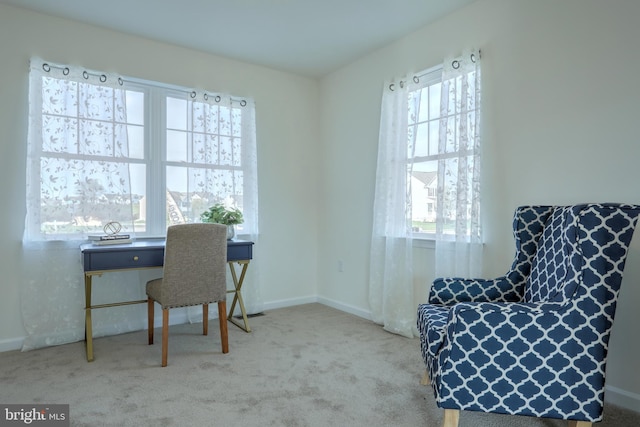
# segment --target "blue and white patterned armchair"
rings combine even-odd
[[[417,322],[421,341],[421,350],[427,369],[423,383],[431,383],[438,407],[445,408],[443,425],[457,427],[460,410],[510,414],[569,420],[569,426],[587,426],[602,419],[607,351],[627,252],[640,211],[640,206],[612,204],[585,204],[565,207],[541,206],[520,207],[515,211],[513,226],[516,248],[515,260],[507,274],[494,280],[466,279],[437,279],[432,285],[428,304],[419,305]]]

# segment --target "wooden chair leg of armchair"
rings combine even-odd
[[[430,379],[429,374],[427,370],[425,370],[425,371],[420,382],[420,384],[425,386],[430,385]]]
[[[163,315],[162,338],[162,367],[167,367],[168,349],[168,341],[169,319],[169,309],[163,308]]]
[[[445,427],[458,427],[460,410],[450,409],[445,409],[444,412],[443,422],[442,426]]]
[[[582,421],[569,420],[568,425],[570,427],[590,427],[592,426],[592,422]]]
[[[218,301],[218,307],[220,330],[222,346],[222,352],[225,354],[229,352],[228,335],[228,329],[226,307],[226,301]]]

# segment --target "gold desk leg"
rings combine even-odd
[[[92,330],[91,305],[92,279],[92,275],[88,274],[85,274],[85,330],[86,352],[87,361],[90,362],[94,361],[93,347]]]
[[[241,293],[241,289],[250,260],[235,261],[242,266],[241,274],[239,280],[237,277],[235,267],[233,266],[233,262],[228,262],[232,276],[235,289],[227,292],[235,294],[227,317],[230,322],[247,332],[251,332],[244,304]],[[239,303],[243,319],[244,325],[237,322],[233,315],[236,303]]]

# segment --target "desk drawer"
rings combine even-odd
[[[243,242],[241,243],[235,242],[228,244],[227,249],[227,261],[248,260],[252,260],[252,248],[253,242]]]
[[[85,253],[85,263],[84,267],[85,271],[107,270],[120,269],[162,267],[164,259],[164,248],[155,248],[153,249],[139,250],[104,252]]]

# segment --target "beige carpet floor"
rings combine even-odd
[[[229,323],[230,353],[221,354],[217,319],[210,322],[209,337],[202,337],[200,324],[172,326],[170,330],[168,367],[160,368],[160,342],[148,347],[146,331],[94,339],[96,361],[86,363],[83,342],[27,352],[0,352],[0,404],[62,403],[70,405],[71,426],[332,426],[440,426],[442,411],[435,406],[431,389],[420,385],[419,381],[424,368],[417,341],[387,333],[373,323],[319,304],[310,304],[271,311],[249,320],[253,331],[249,334]],[[462,412],[460,427],[552,427],[567,425],[556,420],[544,420],[522,417]],[[605,419],[598,427],[640,426],[640,414],[609,405],[605,408]],[[160,330],[156,329],[156,340],[160,340]]]

